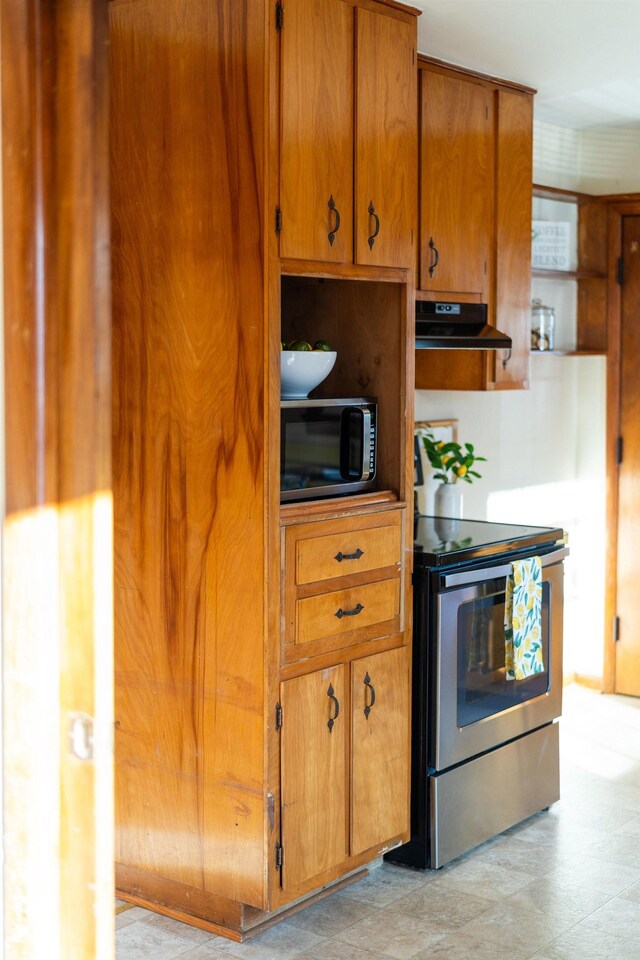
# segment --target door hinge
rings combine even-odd
[[[278,205],[275,210],[275,230],[276,234],[280,234],[282,230],[282,212]]]
[[[623,257],[619,257],[617,263],[617,281],[619,285],[623,285],[624,273],[624,264]]]
[[[620,638],[620,617],[616,615],[613,620],[613,639],[615,643],[619,642]]]
[[[283,865],[283,849],[282,844],[278,842],[275,848],[275,863],[276,869],[281,870]]]
[[[283,23],[284,9],[282,2],[277,2],[275,8],[275,20],[276,30],[281,31],[283,27]]]
[[[283,710],[282,705],[278,703],[275,708],[275,726],[276,730],[281,730],[283,723]]]
[[[618,436],[616,443],[616,464],[619,465],[623,462],[623,436]]]

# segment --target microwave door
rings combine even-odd
[[[340,472],[343,480],[353,482],[368,480],[371,476],[371,412],[369,408],[363,407],[345,407],[341,414],[340,443]]]

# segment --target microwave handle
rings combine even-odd
[[[441,581],[444,588],[466,586],[510,575],[512,571],[511,563],[507,563],[474,571],[468,571],[443,576]],[[541,564],[543,568],[563,560],[569,553],[568,547],[562,547],[550,553],[541,556]],[[531,555],[536,555],[534,550]]]
[[[371,444],[371,409],[367,407],[359,407],[353,406],[343,408],[341,416],[340,472],[343,479],[353,481],[359,481],[368,480],[371,476],[370,460]],[[355,476],[349,472],[349,461],[351,434],[351,419],[354,414],[359,415],[361,432],[360,437],[362,451],[359,475]]]

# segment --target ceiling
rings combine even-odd
[[[418,21],[418,47],[420,52],[501,78],[513,80],[536,89],[535,119],[577,129],[594,126],[640,124],[640,0],[408,0],[412,5],[424,10]]]

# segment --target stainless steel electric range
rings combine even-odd
[[[437,868],[559,799],[558,721],[562,700],[563,562],[568,553],[563,529],[419,516],[415,521],[414,592],[412,782],[412,836],[410,842],[385,855],[389,860],[423,868]],[[522,680],[506,680],[504,616],[506,580],[515,559],[540,556],[542,567],[542,634],[544,671]]]

